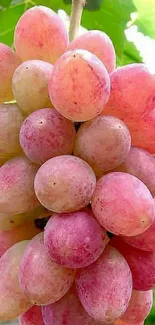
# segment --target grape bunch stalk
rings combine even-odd
[[[26,11],[19,20],[16,26],[14,36],[14,50],[0,42],[0,73],[1,77],[0,90],[0,275],[0,321],[7,321],[17,318],[21,325],[143,325],[152,307],[155,282],[155,118],[155,77],[142,62],[116,68],[116,54],[111,39],[103,31],[95,30],[88,31],[76,37],[81,18],[84,2],[73,0],[69,35],[62,20],[53,10],[43,6],[36,6]]]

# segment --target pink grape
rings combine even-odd
[[[129,245],[122,240],[118,237],[114,237],[110,242],[110,246],[111,245],[117,249],[123,255],[127,261],[132,273],[133,281],[133,287],[135,290],[142,291],[146,291],[152,289],[152,288],[155,284],[155,252],[148,252],[140,250]]]
[[[24,62],[18,66],[13,75],[12,84],[14,96],[18,104],[24,112],[25,114],[29,114],[34,111],[46,107],[52,107],[48,93],[48,84],[52,74],[53,66],[52,64],[39,60],[30,60],[25,62]]]
[[[152,225],[154,218],[155,204],[152,196],[150,192],[145,185],[139,179],[132,175],[126,173],[120,172],[113,172],[115,173],[110,173],[104,176],[98,181],[92,200],[92,209],[95,216],[101,225],[107,230],[117,235],[134,236],[142,233],[146,230]]]
[[[52,158],[43,164],[38,171],[36,175],[34,185],[36,194],[38,199],[41,203],[44,206],[48,209],[58,213],[62,213],[75,211],[83,208],[88,205],[95,189],[96,183],[96,178],[94,173],[90,166],[85,162],[81,159],[77,157],[65,155]]]
[[[14,40],[14,44],[16,51],[20,58],[24,61],[32,59],[38,59],[49,62],[53,63],[65,52],[68,45],[68,38],[67,31],[63,22],[57,14],[52,10],[44,6],[35,6],[24,13],[19,20],[17,24],[15,29]]]
[[[12,214],[8,214],[0,213],[0,231],[8,231],[12,229],[16,228],[24,224],[28,224],[30,222],[34,221],[35,219],[42,218],[49,216],[51,216],[52,213],[47,210],[42,206],[41,205],[36,208],[32,210],[28,211],[24,213]]]
[[[124,236],[121,238],[130,245],[139,249],[147,251],[155,251],[155,219],[153,223],[144,233],[143,233],[139,235],[130,237]]]
[[[33,306],[33,307],[19,317],[19,325],[44,325],[43,318],[42,319],[42,314],[41,307],[37,306]]]
[[[79,298],[82,304],[90,316],[94,318],[97,321],[108,323],[112,323],[121,316],[126,310],[131,296],[132,290],[132,278],[130,270],[128,265],[126,261],[122,255],[118,251],[108,245],[101,256],[96,262],[84,269],[82,269],[77,273],[76,280],[76,286]]]
[[[110,73],[115,69],[116,63],[116,56],[114,47],[112,42],[108,35],[101,31],[97,30],[91,30],[77,37],[69,44],[68,49],[68,50],[81,49],[87,50],[94,54],[103,62],[109,73]]]
[[[48,252],[52,260],[59,264],[63,266],[74,268],[80,268],[85,267],[97,260],[102,253],[105,247],[106,243],[106,232],[100,226],[89,209],[83,210],[66,214],[55,214],[48,222],[45,229],[45,237],[44,242]]]
[[[18,273],[20,261],[24,251],[29,241],[23,241],[16,244],[7,250],[0,260],[0,272],[1,276],[0,287],[0,321],[5,321],[13,319],[21,314],[31,308],[31,304],[22,292],[20,288],[18,277]]]
[[[22,112],[19,107],[15,104],[1,104],[0,107],[0,158],[6,160],[13,156],[17,155],[22,153],[22,150],[20,146],[19,139],[19,133],[21,125],[24,120],[24,116]]]
[[[32,239],[35,235],[37,235],[40,231],[35,225],[34,221],[32,221],[30,222],[25,224],[7,231],[0,231],[0,257],[5,253],[7,249],[8,249],[15,244],[21,241],[26,240]]]
[[[131,135],[132,145],[146,150],[151,153],[155,153],[155,131],[154,133],[155,127],[155,115],[154,117],[155,109],[153,112],[146,117],[141,120],[137,121],[127,121],[126,124],[129,130]]]
[[[2,103],[6,101],[9,101],[13,99],[12,84],[12,78],[13,74],[16,69],[20,64],[21,63],[20,59],[17,54],[13,51],[13,49],[6,45],[2,43],[0,43],[0,73],[1,77],[0,90],[0,103]]]
[[[113,324],[116,325],[128,325],[130,324],[128,323],[123,321],[124,320],[119,319]],[[144,325],[144,322],[136,323],[135,322],[131,324],[130,325]]]
[[[74,285],[65,296],[60,300],[50,305],[42,307],[43,320],[45,325],[61,325],[65,324],[70,325],[101,325],[101,323],[96,321],[89,316],[81,304],[77,296],[76,290]],[[25,324],[20,324],[23,325],[27,325]]]
[[[109,101],[107,105],[104,109],[103,114],[112,115],[116,116],[121,119],[125,121],[136,121],[142,118],[147,114],[153,110],[155,103],[155,95],[154,97],[155,89],[155,77],[148,69],[145,64],[139,63],[135,63],[120,67],[110,74],[111,84],[111,93]]]
[[[114,117],[110,116],[99,116],[89,121],[82,124],[77,133],[74,149],[74,155],[78,156],[84,160],[92,167],[94,171],[97,176],[102,176],[104,172],[119,166],[120,163],[124,161],[130,149],[131,145],[131,139],[130,134],[127,128],[124,123],[120,120]]]
[[[20,285],[23,292],[31,302],[34,305],[44,305],[56,302],[64,296],[73,284],[75,274],[74,270],[61,267],[51,260],[44,247],[44,237],[42,232],[36,236],[31,240],[24,253],[21,262],[20,266],[19,275]]]
[[[114,170],[116,171],[125,172],[133,175],[140,179],[148,188],[152,194],[154,197],[155,195],[155,181],[154,177],[155,173],[155,160],[153,156],[148,152],[147,151],[140,148],[135,147],[131,147],[131,149],[123,163],[118,167]]]
[[[126,311],[121,318],[122,318],[122,320],[132,324],[135,323],[139,323],[144,321],[144,319],[146,319],[150,312],[152,307],[153,301],[153,292],[152,290],[144,291],[139,291],[133,290],[132,295],[130,300],[129,305]]]
[[[44,108],[36,111],[32,113],[26,118],[21,127],[20,134],[20,143],[23,150],[28,158],[34,162],[39,164],[43,163],[49,159],[59,155],[71,154],[73,150],[74,141],[75,137],[75,129],[73,123],[62,116],[55,110],[48,108]]]
[[[36,197],[34,190],[34,180],[38,167],[30,162],[26,157],[15,157],[6,162],[0,169],[0,213],[5,214],[17,214],[21,213],[26,212],[33,209],[38,206],[39,206],[39,202]]]
[[[102,62],[93,54],[85,50],[72,50],[74,51],[69,51],[60,57],[54,66],[51,79],[49,83],[49,94],[52,102],[55,108],[65,117],[71,120],[76,121],[82,121],[89,120],[97,116],[103,109],[109,98],[110,92],[110,79],[107,71]]]

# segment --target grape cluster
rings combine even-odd
[[[68,34],[63,23],[58,15],[50,9],[42,6],[36,6],[25,12],[18,22],[15,29],[14,40],[15,51],[4,44],[0,44],[0,71],[1,75],[0,92],[0,252],[0,322],[19,317],[19,325],[142,325],[151,310],[153,299],[153,288],[155,284],[155,158],[155,117],[154,113],[155,101],[155,76],[151,74],[144,64],[134,64],[116,68],[116,57],[114,47],[108,36],[100,31],[88,31],[69,43]]]

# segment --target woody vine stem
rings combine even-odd
[[[70,21],[69,36],[69,40],[72,41],[75,37],[78,31],[81,21],[83,9],[85,5],[85,0],[72,0],[72,7]]]

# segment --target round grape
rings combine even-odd
[[[36,236],[31,240],[24,253],[21,262],[20,266],[19,275],[20,285],[23,292],[33,305],[44,305],[56,302],[64,296],[73,284],[75,274],[74,270],[61,267],[51,260],[44,247],[44,242],[43,233]]]
[[[62,116],[55,110],[48,108],[44,108],[36,111],[32,113],[26,118],[21,127],[20,134],[20,143],[23,150],[28,158],[34,162],[39,164],[43,163],[49,159],[60,155],[71,154],[73,150],[74,141],[75,137],[75,129],[73,123]]]
[[[97,116],[103,109],[109,98],[110,92],[110,79],[107,71],[102,62],[93,54],[85,50],[72,50],[74,51],[69,51],[60,57],[54,66],[51,79],[49,83],[49,94],[52,102],[55,108],[65,117],[71,120],[79,122],[82,121],[89,120]]]
[[[119,252],[113,248],[109,246],[107,246],[104,251],[100,258],[94,263],[86,268],[81,270],[77,273],[76,280],[76,286],[79,298],[82,304],[90,316],[94,318],[97,321],[108,323],[112,323],[121,316],[126,310],[131,296],[132,290],[132,279],[131,272],[127,263],[123,256]]]
[[[45,229],[45,246],[52,260],[59,264],[67,267],[76,268],[80,268],[85,267],[89,265],[99,258],[103,251],[105,247],[106,243],[106,233],[104,229],[102,229],[94,217],[92,212],[87,209],[83,210],[66,214],[55,214],[48,222]]]
[[[155,206],[153,198],[150,192],[146,186],[136,177],[126,173],[114,172],[115,173],[110,173],[104,176],[98,181],[92,200],[92,209],[96,218],[103,227],[110,232],[117,235],[134,236],[142,233],[149,228],[152,224],[154,220],[154,214]]]
[[[81,159],[76,157],[67,155],[62,156],[54,157],[43,164],[38,171],[36,175],[34,185],[36,194],[38,199],[46,208],[55,212],[62,213],[75,211],[80,209],[88,205],[95,189],[96,183],[96,178],[94,173],[90,166],[85,162]]]
[[[101,31],[97,30],[91,30],[77,37],[69,44],[68,49],[69,50],[79,49],[83,49],[88,51],[94,54],[103,62],[109,73],[110,73],[115,69],[116,63],[116,56],[114,47],[112,42],[108,35]]]
[[[23,61],[34,59],[38,59],[52,63],[53,63],[66,51],[68,44],[68,36],[67,31],[63,22],[59,16],[52,10],[44,6],[35,6],[28,10],[22,15],[17,24],[15,29],[14,40],[14,45],[17,53],[22,60]]]
[[[79,157],[86,161],[93,169],[95,173],[98,177],[103,175],[107,171],[119,166],[120,163],[124,161],[130,149],[131,145],[131,139],[130,134],[127,128],[124,123],[120,120],[114,117],[108,116],[99,116],[89,121],[85,122],[80,128],[77,133],[74,149],[74,154]]]
[[[154,97],[155,89],[155,77],[148,69],[145,64],[139,63],[135,63],[120,67],[110,74],[111,84],[111,92],[109,101],[107,105],[103,110],[103,114],[116,116],[121,119],[125,121],[136,121],[144,118],[147,114],[153,110],[155,103],[155,95]]]
[[[46,107],[52,107],[52,105],[48,93],[48,84],[52,74],[53,65],[49,63],[39,60],[30,60],[25,62],[24,62],[18,66],[14,73],[12,81],[12,85],[14,96],[18,104],[24,112],[25,114],[29,114],[34,111]]]

